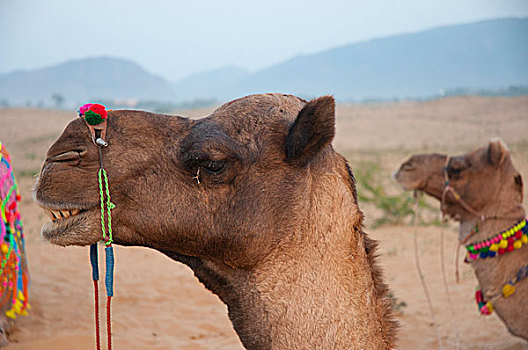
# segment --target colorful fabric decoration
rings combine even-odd
[[[479,286],[475,293],[475,299],[478,306],[480,313],[484,315],[490,315],[493,311],[492,301],[493,301],[502,296],[504,298],[508,298],[515,293],[516,289],[515,284],[520,281],[528,277],[528,264],[520,268],[513,279],[507,282],[502,285],[501,292],[491,296],[488,301],[484,299],[484,294]]]
[[[486,315],[491,315],[493,311],[493,308],[491,302],[487,301],[484,300],[484,297],[481,288],[478,288],[475,293],[475,299],[478,306],[478,308],[481,314]]]
[[[95,104],[89,103],[84,105],[79,108],[79,117],[83,117],[89,125],[97,125],[103,122],[107,117],[107,112],[104,106],[100,104]]]
[[[473,243],[466,246],[467,252],[467,261],[475,260],[481,258],[488,258],[495,257],[514,250],[519,249],[524,245],[528,245],[528,219],[524,219],[511,227],[485,240]]]
[[[0,251],[0,308],[7,309],[5,313],[10,319],[15,319],[17,315],[27,315],[27,310],[30,308],[28,294],[30,280],[25,248],[24,236],[21,218],[17,206],[18,203],[21,199],[11,166],[10,158],[9,154],[0,141],[0,144]]]

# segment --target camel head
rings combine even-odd
[[[396,172],[393,173],[393,178],[402,186],[404,190],[410,191],[414,190],[423,191],[439,199],[443,190],[444,184],[443,168],[444,168],[447,156],[434,153],[432,154],[420,154],[411,156],[408,160],[403,163]]]
[[[106,141],[110,145],[102,150],[104,166],[108,175],[111,199],[116,206],[112,212],[114,240],[116,244],[144,246],[191,256],[219,259],[232,267],[253,265],[303,222],[299,210],[309,205],[304,195],[310,184],[309,173],[319,165],[337,157],[330,144],[335,132],[334,98],[327,96],[307,102],[291,95],[267,94],[249,96],[224,104],[207,117],[197,120],[130,110],[109,111]],[[93,144],[87,127],[81,118],[69,123],[60,137],[49,149],[34,192],[35,201],[45,210],[59,218],[45,224],[41,231],[44,238],[57,245],[90,245],[101,239],[100,209],[98,180],[99,158],[97,147]]]
[[[523,192],[522,177],[513,165],[510,154],[505,144],[500,140],[492,140],[488,145],[477,148],[461,156],[450,157],[446,170],[451,185],[461,197],[465,201],[476,211],[485,215],[505,214],[517,211],[522,204]],[[452,216],[464,218],[469,215],[452,196],[448,196],[446,211]]]
[[[401,184],[406,190],[422,190],[440,200],[445,186],[445,178],[444,171],[446,171],[449,178],[449,182],[452,187],[471,208],[484,215],[495,215],[498,211],[505,212],[518,211],[523,199],[523,192],[522,177],[513,165],[510,154],[505,144],[499,140],[491,140],[488,145],[477,148],[463,155],[450,157],[446,165],[446,156],[435,154],[426,154],[412,156],[409,160],[402,164],[394,176],[397,182]],[[472,216],[450,192],[446,198],[445,208],[448,214],[459,221]]]

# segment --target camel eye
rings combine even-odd
[[[415,168],[415,163],[413,162],[408,162],[402,165],[402,170],[411,170]]]
[[[451,167],[450,169],[449,167],[449,174],[452,176],[457,177],[461,175],[462,169],[460,168],[455,168]]]
[[[219,161],[207,160],[203,166],[204,170],[212,174],[218,174],[222,172],[225,168],[226,164],[225,161]]]

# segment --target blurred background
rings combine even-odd
[[[474,288],[478,283],[471,268],[461,263],[461,283],[454,282],[454,266],[458,227],[455,223],[442,224],[437,202],[424,198],[416,221],[412,196],[391,182],[390,174],[412,154],[432,152],[460,155],[498,136],[508,144],[515,166],[528,181],[528,0],[346,1],[132,1],[0,0],[0,139],[9,150],[22,195],[21,210],[32,279],[29,317],[19,317],[9,333],[10,349],[94,349],[92,290],[87,248],[57,248],[41,240],[38,230],[49,219],[31,200],[31,190],[47,150],[84,102],[101,102],[109,108],[141,109],[196,118],[204,116],[226,101],[252,93],[276,92],[291,93],[307,99],[329,93],[338,100],[335,148],[347,157],[356,176],[361,209],[365,212],[367,233],[380,241],[381,260],[401,325],[400,342],[401,349],[439,348],[439,337],[444,348],[477,349],[528,349],[527,343],[510,335],[496,315],[481,317],[474,302]],[[116,294],[113,321],[116,349],[242,349],[227,317],[225,306],[198,283],[189,269],[149,249],[116,247]],[[429,286],[439,331],[434,327],[414,264],[413,234],[417,235],[424,276]],[[441,253],[445,260],[452,304],[444,292],[441,275]],[[448,310],[454,306],[456,319]]]

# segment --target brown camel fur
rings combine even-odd
[[[114,241],[119,244],[144,246],[156,249],[190,267],[201,282],[227,304],[231,321],[244,346],[251,349],[387,349],[395,347],[396,326],[382,275],[375,262],[376,243],[362,231],[363,214],[358,207],[353,177],[344,158],[333,150],[331,144],[335,131],[335,104],[332,97],[326,96],[307,102],[291,95],[266,94],[249,96],[224,104],[207,117],[198,120],[129,110],[109,111],[107,140],[110,146],[103,149],[104,164],[108,173],[112,200],[116,205],[113,214]],[[34,193],[37,203],[46,210],[61,210],[72,216],[43,225],[42,235],[52,243],[60,245],[89,245],[99,240],[101,235],[97,175],[99,158],[83,120],[78,119],[71,122],[49,150]]]
[[[449,216],[460,222],[459,241],[464,240],[478,223],[479,232],[470,236],[466,244],[486,239],[509,227],[526,216],[525,210],[522,206],[523,194],[522,177],[513,165],[509,151],[501,140],[493,140],[486,146],[478,148],[461,156],[450,158],[446,169],[449,175],[450,183],[463,200],[481,215],[498,217],[502,219],[487,219],[482,221],[466,209],[450,194],[446,198],[445,208]],[[401,165],[394,177],[406,190],[420,190],[440,200],[445,186],[444,171],[447,156],[436,154],[422,154],[413,156]],[[520,268],[528,263],[528,246],[523,247],[495,258],[480,259],[470,262],[485,295],[491,295],[497,292],[503,284],[512,279]],[[492,305],[511,333],[528,340],[528,306],[525,302],[528,298],[528,278],[515,284],[516,292],[508,298],[498,298]]]

